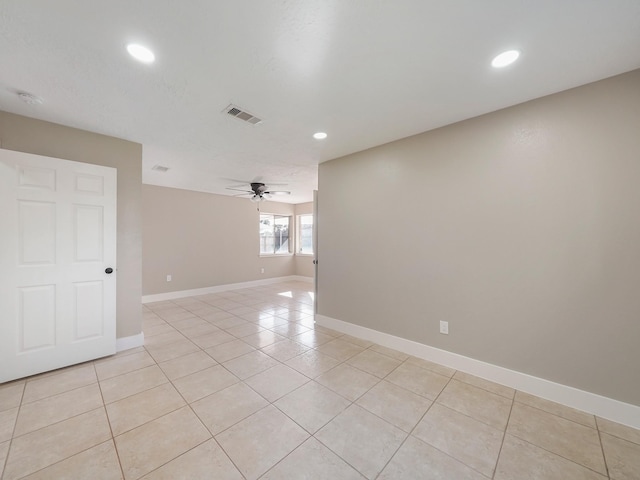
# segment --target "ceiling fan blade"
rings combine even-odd
[[[246,189],[241,189],[237,188],[227,187],[226,189],[228,190],[244,192],[245,193],[249,193],[253,194],[254,192],[251,191]]]
[[[289,195],[292,193],[289,191],[266,191],[262,193],[276,195]]]
[[[251,183],[251,181],[247,180],[231,178],[220,178],[220,180],[227,182],[234,185],[238,185],[242,186],[247,185]]]
[[[241,193],[232,195],[232,196],[237,197],[245,196],[249,196],[249,195],[253,196],[255,194],[252,192],[247,192],[245,193]]]

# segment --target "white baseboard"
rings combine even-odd
[[[120,352],[126,350],[142,346],[144,345],[144,332],[139,333],[139,334],[127,337],[117,338],[116,341],[116,352]]]
[[[240,289],[273,284],[291,281],[301,281],[313,283],[314,278],[294,275],[285,276],[238,283],[214,286],[188,290],[169,292],[142,296],[142,304],[175,299],[198,295],[202,295]]]
[[[385,333],[325,316],[316,314],[315,318],[316,324],[390,348],[467,373],[534,395],[635,428],[640,429],[640,406],[630,404],[519,372],[491,364]]]

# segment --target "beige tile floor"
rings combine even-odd
[[[633,429],[438,365],[314,325],[310,284],[293,282],[144,305],[145,346],[110,357],[0,386],[0,467],[3,479],[258,479],[563,479],[640,479],[640,431]]]

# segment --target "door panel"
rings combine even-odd
[[[102,177],[94,175],[87,175],[75,174],[75,181],[76,179],[75,185],[76,193],[85,194],[92,194],[102,196],[104,193],[104,180]]]
[[[103,282],[99,281],[92,281],[90,282],[78,282],[74,283],[74,302],[75,306],[74,319],[74,341],[83,340],[102,336],[104,320],[103,315]]]
[[[18,326],[19,325],[18,353],[23,353],[53,347],[55,343],[56,322],[55,311],[56,290],[55,285],[42,285],[30,287],[22,287],[18,289],[19,295]]]
[[[79,205],[74,205],[75,217],[74,225],[75,229],[74,235],[75,249],[74,262],[103,262],[103,247],[102,242],[104,237],[103,224],[103,206]]]
[[[42,168],[20,165],[18,166],[19,178],[19,185],[22,187],[29,187],[38,188],[51,191],[55,191],[56,180],[56,170],[49,168]]]
[[[116,169],[5,150],[0,150],[0,223],[2,230],[0,237],[0,263],[2,267],[0,278],[0,383],[115,353],[116,219]],[[106,275],[105,268],[114,268],[114,273]]]
[[[57,262],[55,258],[56,248],[56,205],[52,202],[18,201],[19,235],[19,262],[20,266],[33,265],[53,265]]]

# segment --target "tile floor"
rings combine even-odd
[[[0,386],[0,467],[3,479],[295,479],[595,479],[640,480],[640,432],[473,376],[313,325],[310,284],[293,282],[144,305],[145,346],[110,357]]]

